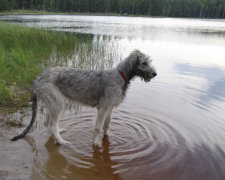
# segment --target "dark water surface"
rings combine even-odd
[[[62,146],[54,145],[54,141],[43,126],[44,114],[40,112],[38,116],[38,122],[35,129],[25,138],[16,142],[9,142],[8,138],[20,132],[23,128],[14,131],[5,129],[0,131],[0,156],[1,160],[0,169],[0,179],[87,179],[167,179],[199,179],[220,180],[225,179],[225,20],[216,20],[157,18],[86,16],[76,16],[42,15],[40,16],[0,16],[0,20],[4,20],[34,27],[87,34],[93,34],[93,44],[101,42],[108,46],[108,51],[112,51],[114,61],[107,64],[104,68],[114,66],[134,49],[138,49],[150,55],[157,70],[158,76],[149,83],[145,83],[138,79],[132,81],[126,99],[118,108],[114,110],[110,134],[109,138],[103,138],[100,148],[92,148],[93,130],[96,117],[96,110],[85,107],[65,111],[59,125],[67,130],[62,136],[73,143],[69,146]],[[30,118],[28,114],[25,123]],[[103,54],[108,58],[109,53]]]

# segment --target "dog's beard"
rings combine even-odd
[[[141,77],[141,81],[142,80],[146,82],[150,82],[152,78],[150,77],[145,78]]]
[[[146,82],[150,82],[152,78],[151,75],[150,77],[148,72],[144,72],[140,71],[137,73],[137,76],[141,78],[141,80],[145,81]]]
[[[146,78],[144,78],[145,83],[146,82],[150,82],[152,78],[150,77]]]

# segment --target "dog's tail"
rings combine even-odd
[[[21,138],[25,136],[31,128],[36,118],[37,108],[37,99],[36,94],[32,94],[32,98],[31,96],[32,100],[32,118],[29,125],[28,126],[22,133],[12,138],[11,140],[14,141]]]

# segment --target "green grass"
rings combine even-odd
[[[78,40],[77,35],[73,34],[51,31],[36,29],[8,23],[0,22],[0,105],[7,106],[20,104],[18,105],[21,106],[27,103],[29,99],[29,90],[32,80],[47,66],[51,65],[49,63],[49,59],[54,49],[56,57],[68,56],[74,52],[74,48],[78,45]],[[20,96],[15,96],[15,86],[20,88],[16,88],[16,90]]]

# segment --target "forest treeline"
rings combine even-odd
[[[153,16],[186,17],[214,18],[225,18],[225,0],[0,0],[0,11],[13,10],[20,9],[37,10],[41,10],[53,12],[80,12],[103,13],[117,13],[122,14],[145,15]]]

